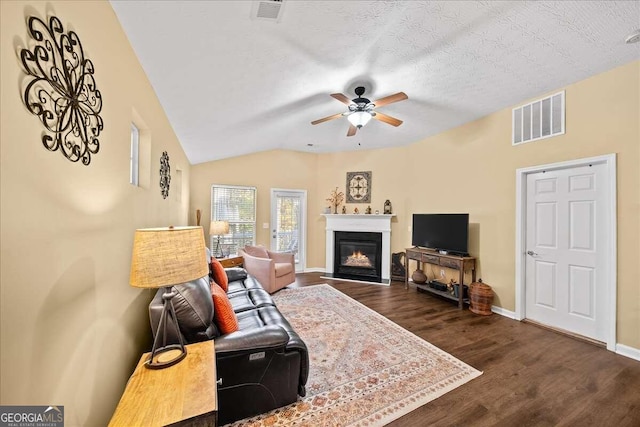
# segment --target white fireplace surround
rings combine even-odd
[[[326,219],[326,245],[325,272],[328,274],[333,274],[334,264],[334,252],[335,248],[334,231],[359,232],[367,232],[382,233],[382,238],[381,277],[384,284],[389,285],[390,279],[391,250],[390,245],[391,220],[396,214],[322,214]]]

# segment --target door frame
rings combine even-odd
[[[307,190],[303,189],[270,188],[270,202],[269,245],[271,248],[272,242],[272,230],[275,225],[275,218],[271,217],[275,209],[275,192],[291,192],[300,193],[302,196],[302,206],[301,221],[302,243],[298,249],[303,257],[303,261],[296,272],[303,272],[306,270],[307,258],[307,250],[306,252],[307,244]]]
[[[526,300],[525,283],[526,267],[526,225],[527,175],[544,171],[566,169],[593,164],[605,164],[609,184],[605,197],[608,202],[609,224],[607,225],[611,248],[606,255],[609,266],[609,273],[605,285],[607,289],[606,295],[608,299],[606,303],[608,312],[606,346],[608,350],[615,351],[616,345],[617,305],[617,230],[616,153],[605,155],[516,169],[516,234],[515,257],[515,295],[516,299],[515,304],[516,308],[515,317],[518,321],[526,318],[525,306]]]

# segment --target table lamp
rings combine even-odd
[[[210,236],[217,236],[216,246],[213,251],[214,258],[223,258],[224,254],[220,245],[220,239],[221,235],[228,234],[229,230],[229,225],[228,221],[211,221],[209,231]]]
[[[130,279],[130,286],[144,288],[166,288],[162,297],[164,306],[159,322],[150,357],[145,366],[152,369],[166,368],[179,362],[186,357],[187,352],[182,340],[172,298],[178,294],[172,286],[197,279],[208,275],[209,270],[205,254],[205,243],[202,227],[170,227],[160,228],[139,229],[135,231],[133,249]],[[171,316],[179,339],[179,344],[166,345],[166,335],[163,328],[167,326],[167,316]],[[161,346],[159,339],[163,336]]]

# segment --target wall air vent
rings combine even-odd
[[[513,109],[512,118],[512,145],[518,145],[524,143],[547,138],[565,133],[565,92],[563,91],[553,95]]]
[[[284,0],[257,0],[253,2],[252,11],[251,15],[252,19],[266,20],[278,22],[280,21],[284,4]]]

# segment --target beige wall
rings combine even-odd
[[[480,259],[480,274],[498,293],[497,305],[514,310],[515,168],[610,153],[618,154],[618,342],[640,349],[640,197],[640,65],[638,61],[567,87],[567,135],[513,148],[510,144],[510,108],[407,147],[334,154],[310,154],[282,151],[272,151],[190,167],[186,158],[108,2],[65,1],[37,2],[1,1],[0,6],[0,157],[2,162],[0,170],[0,404],[65,404],[68,425],[105,425],[141,352],[149,346],[147,307],[152,292],[142,292],[127,286],[134,228],[195,223],[195,209],[203,210],[203,225],[208,228],[211,183],[257,186],[258,190],[258,243],[268,244],[268,231],[260,227],[269,220],[269,192],[272,187],[308,190],[308,267],[324,267],[324,219],[319,215],[333,186],[344,187],[346,171],[367,170],[373,171],[373,209],[381,209],[385,199],[390,198],[397,216],[392,225],[392,251],[399,251],[410,244],[409,226],[413,212],[465,211],[471,214],[471,252]],[[88,57],[95,63],[97,84],[104,97],[104,130],[100,138],[101,148],[88,167],[71,163],[59,153],[46,151],[40,143],[41,127],[38,118],[28,113],[21,101],[22,76],[15,48],[28,42],[26,15],[58,15],[66,28],[78,32]],[[133,118],[142,129],[142,189],[128,184],[129,124]],[[157,178],[160,154],[166,150],[171,158],[173,184],[169,199],[161,199]]]
[[[189,204],[189,163],[109,3],[100,1],[59,1],[35,2],[1,1],[0,5],[1,181],[1,260],[0,293],[1,345],[0,404],[64,404],[67,426],[106,424],[142,351],[150,348],[150,331],[146,307],[153,293],[132,288],[128,284],[133,233],[135,228],[186,224]],[[42,127],[37,117],[30,114],[21,102],[23,77],[15,47],[30,43],[25,19],[29,14],[45,18],[48,14],[59,16],[66,30],[75,30],[84,46],[85,52],[95,65],[97,86],[104,98],[102,114],[105,129],[100,136],[100,149],[88,166],[68,161],[58,152],[48,152],[40,141]],[[142,129],[143,189],[129,185],[130,124],[134,115]],[[169,199],[162,200],[158,182],[159,158],[165,149],[169,153],[173,179]],[[182,170],[181,192],[177,171]]]
[[[211,188],[212,184],[229,185],[238,185],[256,187],[257,193],[257,221],[256,239],[258,244],[270,246],[269,230],[262,227],[263,223],[270,223],[270,195],[271,189],[286,189],[307,190],[308,206],[308,220],[313,230],[315,219],[313,214],[321,209],[320,202],[316,196],[316,184],[317,156],[313,154],[277,150],[259,153],[191,166],[191,206],[189,214],[190,225],[196,225],[196,210],[200,209],[202,213],[201,224],[204,228],[207,237],[211,215]],[[315,235],[310,233],[307,246],[315,248],[324,243],[317,241]],[[209,238],[206,245],[209,246]]]
[[[566,89],[566,135],[513,147],[510,142],[511,124],[511,108],[503,110],[471,123],[405,147],[316,155],[316,171],[306,171],[313,164],[312,155],[272,152],[198,165],[193,168],[191,190],[192,200],[191,211],[210,202],[209,186],[217,180],[225,180],[221,183],[256,185],[262,190],[258,200],[259,222],[268,222],[268,188],[282,186],[281,170],[271,165],[301,161],[305,178],[295,182],[295,187],[309,190],[308,233],[310,243],[307,256],[307,268],[324,268],[324,221],[320,213],[331,190],[337,186],[344,191],[346,171],[373,171],[372,209],[381,211],[385,200],[389,199],[397,216],[392,223],[392,252],[400,251],[411,244],[410,224],[413,213],[446,212],[470,212],[470,252],[479,259],[479,276],[496,290],[496,304],[508,310],[515,310],[515,169],[525,167],[617,152],[618,174],[618,342],[640,349],[640,258],[640,63],[637,61],[561,89]],[[268,244],[268,234],[257,238],[261,243]],[[349,205],[348,213],[356,206],[362,211],[367,205]],[[448,277],[455,277],[455,272],[447,271]],[[253,168],[246,167],[248,158]]]

